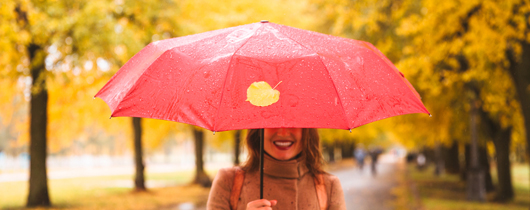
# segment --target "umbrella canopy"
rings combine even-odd
[[[378,120],[398,115],[413,113],[429,113],[422,103],[418,94],[412,86],[390,61],[370,43],[327,35],[263,21],[250,24],[154,42],[145,47],[126,63],[96,95],[104,100],[112,110],[112,117],[126,116],[161,119],[196,125],[214,131],[259,128],[277,128],[281,127],[350,129]]]

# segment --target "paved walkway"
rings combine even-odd
[[[352,162],[350,167],[340,167],[342,168],[331,172],[340,179],[344,192],[347,208],[349,210],[390,210],[394,209],[391,203],[394,197],[391,193],[391,189],[396,186],[398,182],[396,174],[403,173],[403,164],[400,160],[395,159],[391,156],[385,155],[380,160],[376,167],[377,171],[377,175],[373,176],[371,173],[369,160],[362,171],[354,166]]]

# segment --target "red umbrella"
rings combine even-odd
[[[113,117],[126,116],[161,119],[196,125],[212,131],[221,131],[241,129],[290,127],[351,129],[378,120],[398,115],[413,113],[429,113],[422,103],[418,93],[390,61],[370,43],[327,35],[263,21],[256,23],[154,42],[143,49],[127,62],[96,95],[104,100],[111,107]]]

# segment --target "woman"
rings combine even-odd
[[[330,210],[346,209],[340,181],[336,177],[325,172],[322,168],[322,156],[320,150],[318,133],[316,129],[298,128],[276,128],[274,129],[264,129],[264,181],[263,194],[265,199],[259,199],[259,129],[249,130],[247,137],[247,148],[249,152],[249,157],[246,163],[240,169],[237,167],[221,169],[214,179],[207,205],[208,210],[228,209],[247,210],[267,209],[284,210],[326,209]],[[244,180],[239,186],[237,180]],[[235,174],[244,174],[243,176]]]

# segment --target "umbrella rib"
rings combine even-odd
[[[147,70],[154,62],[154,61],[148,66],[147,66],[134,82],[131,86],[125,93],[123,97],[119,101],[116,105],[116,108],[112,111],[111,116],[112,117],[113,117],[115,112],[119,109],[120,105],[121,104],[122,104],[125,98],[128,97],[131,92],[138,86],[138,82],[144,75]],[[136,116],[132,116],[131,114],[131,117],[142,117],[138,115]],[[159,57],[156,57],[158,58],[154,60],[156,61]],[[136,114],[135,112],[134,114]]]
[[[142,69],[140,74],[139,75],[133,83],[128,90],[124,91],[125,93],[123,97],[116,104],[114,109],[111,108],[112,112],[111,111],[111,116],[112,118],[114,114],[120,106],[119,106],[124,100],[135,88],[138,84],[138,81],[144,76],[147,71],[152,65],[154,63],[165,53],[169,50],[174,48],[176,47],[171,47],[170,49],[164,50],[160,53],[161,52],[157,52],[158,54],[154,60],[148,65],[143,69]],[[105,87],[112,82],[120,71],[118,71],[104,87]],[[155,52],[159,49],[154,46],[153,45],[153,43],[149,43],[144,49],[150,46],[151,46],[155,47]],[[130,61],[129,59],[124,66],[128,64]],[[132,59],[138,55],[134,55]],[[141,51],[137,53],[139,54]],[[96,93],[99,94],[99,93],[100,92]]]
[[[335,82],[332,77],[328,68],[324,63],[321,58],[321,57],[317,51],[315,50],[314,49],[302,44],[294,39],[287,35],[282,33],[286,37],[303,47],[314,52],[320,58],[319,60],[325,68],[328,73],[328,74],[331,79],[333,86],[338,98],[341,105],[341,107],[343,111],[343,115],[345,116],[346,124],[348,125],[348,129],[349,129],[353,128],[351,127],[347,117],[346,112],[342,103],[342,100],[338,92],[336,87]]]
[[[259,30],[258,29],[254,31],[254,34],[253,34],[240,46],[236,49],[230,58],[230,63],[229,61],[227,72],[224,80],[223,85],[221,92],[221,96],[220,100],[219,105],[216,116],[214,117],[213,128],[214,130],[212,131],[216,131],[217,129],[217,116],[219,116],[220,111],[222,104],[222,103],[224,96],[224,90],[226,86],[227,79],[229,76],[230,67],[234,58],[234,54],[235,56],[237,52],[257,33],[255,32]],[[261,30],[261,27],[260,28]]]
[[[345,118],[346,122],[347,126],[348,124],[348,129],[351,129],[353,126],[350,125],[348,118],[346,114],[345,108],[344,108],[341,97],[337,89],[334,79],[332,77],[328,68],[324,63],[320,57],[322,56],[318,55],[320,59],[319,60],[325,68],[328,73],[328,75],[330,78],[333,85],[334,89],[336,93],[340,104],[343,111],[343,114]]]

